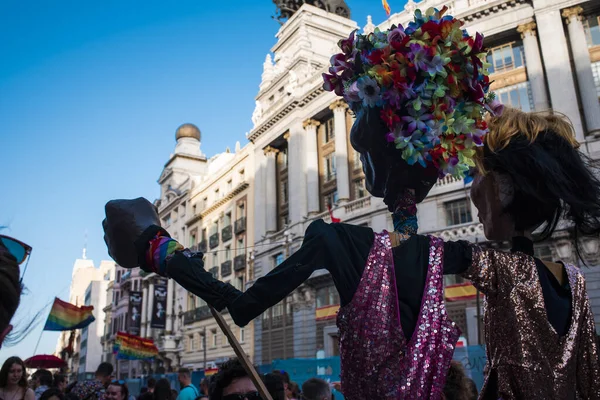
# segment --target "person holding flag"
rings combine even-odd
[[[469,36],[457,19],[445,15],[445,9],[416,12],[414,20],[406,28],[399,26],[367,35],[353,34],[339,43],[342,53],[332,56],[329,74],[324,74],[324,88],[344,97],[356,115],[350,138],[353,148],[360,153],[368,192],[382,199],[393,216],[394,232],[375,233],[370,228],[316,220],[307,229],[300,249],[243,293],[228,284],[216,280],[204,267],[201,254],[186,249],[161,228],[155,207],[145,199],[111,201],[106,206],[106,218],[103,223],[109,254],[121,265],[129,268],[138,267],[171,278],[219,311],[227,307],[235,323],[242,326],[283,299],[311,276],[315,270],[324,268],[330,272],[341,299],[338,321],[341,337],[342,391],[347,399],[442,398],[445,378],[460,331],[444,310],[443,273],[453,274],[463,266],[467,243],[445,243],[436,238],[417,235],[416,205],[423,200],[438,178],[447,175],[462,179],[474,164],[475,147],[480,146],[487,129],[483,116],[492,109],[493,95],[486,95],[489,85],[482,35]]]

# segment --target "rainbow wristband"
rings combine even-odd
[[[178,251],[184,250],[183,246],[175,240],[166,236],[160,236],[160,233],[149,241],[149,246],[146,252],[146,264],[152,271],[162,276],[166,276],[167,264],[171,257]]]

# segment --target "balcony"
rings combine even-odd
[[[231,239],[233,235],[232,232],[232,227],[231,225],[227,225],[229,226],[224,227],[221,232],[222,241],[225,242]]]
[[[211,250],[219,245],[219,235],[217,232],[209,237],[209,244]]]
[[[231,260],[227,260],[221,264],[221,277],[225,277],[231,275],[232,271],[232,264]]]
[[[244,217],[242,217],[235,221],[234,231],[236,235],[242,233],[246,231],[246,218]]]
[[[205,305],[206,306],[199,307],[193,310],[188,311],[183,314],[184,323],[185,325],[190,324],[194,322],[203,320],[211,317],[210,307]]]
[[[234,258],[234,271],[240,271],[245,269],[246,265],[246,253],[239,255]]]
[[[202,240],[204,241],[199,242],[197,246],[199,252],[205,253],[207,250],[207,245],[206,240]]]

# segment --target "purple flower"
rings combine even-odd
[[[339,41],[338,45],[341,49],[343,53],[347,55],[351,53],[353,49],[356,30],[354,30],[347,39],[343,39]]]
[[[341,80],[336,74],[331,74],[323,73],[322,75],[324,80],[323,89],[327,91],[333,91],[339,96],[343,96],[343,85]]]
[[[399,93],[397,89],[393,88],[391,88],[383,93],[382,96],[383,100],[387,102],[393,107],[399,108],[401,104],[402,101],[401,97],[401,93]]]
[[[375,80],[368,76],[361,76],[357,81],[358,94],[362,101],[365,106],[374,107],[381,102],[380,88]]]
[[[344,54],[340,53],[333,55],[330,60],[331,66],[329,69],[331,73],[336,73],[336,74],[345,70],[351,67],[351,65],[347,62],[346,57]]]
[[[416,130],[423,132],[427,131],[430,127],[426,123],[434,118],[432,115],[417,111],[412,108],[408,110],[410,115],[401,117],[401,118],[407,125],[406,129],[408,133],[412,133]]]
[[[443,59],[438,55],[436,55],[428,62],[427,63],[427,67],[426,69],[430,76],[434,77],[436,75],[440,75],[440,76],[445,78],[447,76],[447,72],[445,71]]]
[[[361,100],[357,83],[357,81],[355,81],[345,89],[344,93],[344,97],[347,101],[352,102],[360,102]]]
[[[414,65],[417,70],[427,70],[427,52],[425,48],[418,44],[414,43],[410,45],[411,52],[408,55],[409,58]]]
[[[388,143],[394,143],[397,137],[395,133],[396,132],[390,132],[386,135],[386,139]]]
[[[485,107],[492,115],[497,117],[501,116],[503,112],[505,107],[498,99],[494,99],[491,103],[487,104],[486,102]]]
[[[388,41],[389,42],[399,42],[406,37],[406,35],[402,26],[401,25],[396,28],[390,31],[389,32],[387,37]]]

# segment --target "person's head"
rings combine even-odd
[[[16,239],[4,235],[0,235],[0,348],[14,327],[10,323],[18,307],[23,287],[21,283],[20,272],[20,265],[25,262],[31,252],[32,248],[28,245]],[[7,340],[13,343],[17,342],[19,338],[11,338],[14,340]],[[25,335],[24,331],[19,337]]]
[[[238,359],[234,359],[224,363],[219,369],[210,384],[209,395],[209,400],[262,400],[254,384]]]
[[[59,389],[63,394],[66,390],[67,384],[67,380],[65,375],[61,374],[55,374],[54,376],[53,383],[53,387]]]
[[[157,382],[155,378],[150,377],[147,382],[147,388],[149,392],[152,392],[154,389]]]
[[[300,395],[300,390],[299,385],[295,382],[290,382],[286,391],[286,394],[287,398],[292,399],[297,399]]]
[[[204,378],[201,380],[200,387],[200,388],[204,394],[208,394],[209,383],[209,379],[208,378]]]
[[[191,373],[190,369],[186,368],[180,368],[178,372],[178,377],[180,384],[182,388],[191,384]]]
[[[273,400],[286,400],[287,395],[284,386],[283,378],[279,375],[269,373],[262,376],[263,383],[264,383]]]
[[[101,382],[105,387],[110,383],[111,383],[113,371],[114,370],[112,364],[111,364],[107,362],[102,362],[98,367],[95,374],[96,379]]]
[[[126,383],[122,380],[113,380],[109,385],[106,390],[105,396],[107,400],[128,400],[129,394],[128,388]]]
[[[303,398],[307,400],[331,400],[331,390],[329,384],[325,381],[321,379],[317,378],[311,378],[305,382],[302,386],[302,390]]]
[[[471,386],[461,363],[453,360],[450,365],[447,376],[443,392],[444,396],[444,400],[471,400],[473,397]]]
[[[283,382],[285,391],[287,392],[291,381],[289,375],[286,371],[282,370],[276,370],[272,371],[272,374],[276,376],[280,376]]]
[[[578,150],[579,145],[575,138],[574,130],[567,118],[560,114],[548,112],[540,113],[526,113],[508,107],[501,115],[489,119],[489,132],[484,138],[484,146],[478,149],[475,160],[477,169],[471,190],[472,200],[478,209],[480,221],[483,223],[486,237],[493,240],[507,240],[516,233],[529,233],[543,226],[539,239],[545,239],[553,233],[560,218],[564,217],[573,223],[575,234],[594,235],[600,233],[600,183],[593,173],[589,159]]]
[[[53,377],[51,372],[45,369],[38,369],[35,373],[35,381],[37,382],[36,387],[40,386],[44,386],[48,387],[52,386],[53,381]]]
[[[9,357],[4,363],[0,371],[0,388],[4,388],[8,386],[12,386],[17,385],[23,388],[27,388],[27,381],[26,370],[24,362],[18,357]]]
[[[65,400],[65,396],[63,392],[59,389],[54,387],[49,389],[48,389],[42,393],[39,400]]]
[[[171,389],[170,382],[164,378],[160,378],[155,384],[153,388],[153,400],[170,400],[171,396]]]

